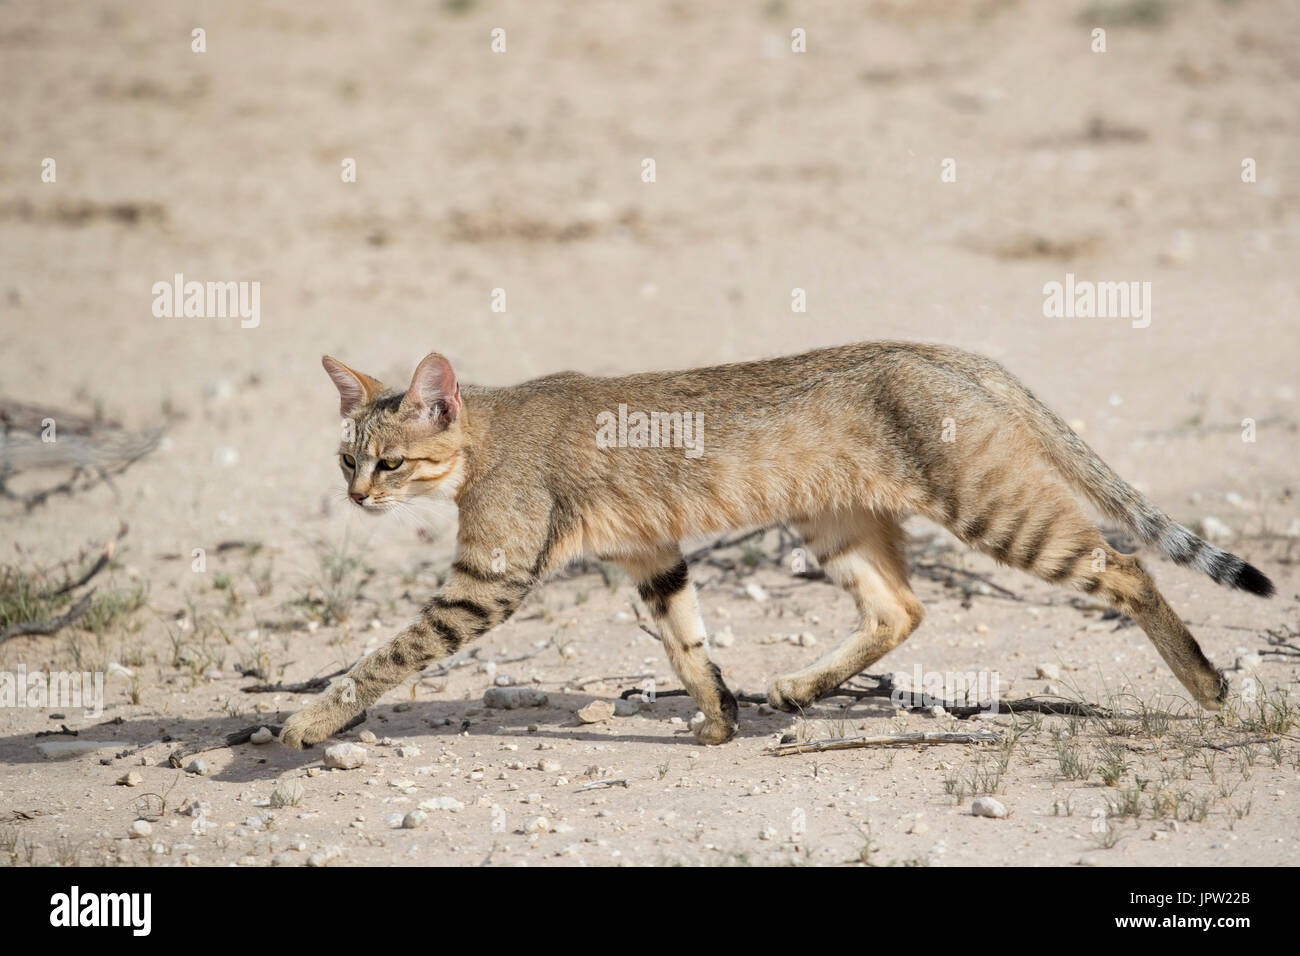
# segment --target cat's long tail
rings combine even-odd
[[[1107,516],[1129,528],[1144,542],[1157,547],[1176,563],[1197,568],[1217,583],[1269,598],[1276,592],[1273,582],[1259,570],[1242,559],[1207,542],[1185,527],[1177,523],[1118,475],[1057,415],[1016,381],[1017,390],[1028,400],[1028,423],[1038,435],[1049,458],[1068,480]]]

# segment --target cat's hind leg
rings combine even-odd
[[[673,669],[704,716],[704,721],[693,728],[699,743],[712,745],[726,742],[735,734],[738,723],[738,706],[735,698],[723,681],[719,668],[707,657],[706,632],[687,566],[677,548],[665,549],[618,561],[638,585],[638,592],[650,611]]]
[[[796,527],[830,579],[850,593],[858,607],[859,627],[832,651],[803,670],[776,679],[768,689],[769,705],[789,712],[803,709],[898,646],[920,625],[924,610],[909,586],[906,562],[903,552],[904,533],[896,517],[860,511],[823,514],[813,521],[797,523]]]

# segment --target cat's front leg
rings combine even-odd
[[[346,675],[331,683],[330,687],[305,708],[292,715],[283,725],[279,738],[281,743],[296,749],[322,742],[339,731],[387,691],[413,674],[426,662],[452,652],[431,631],[426,619],[427,607],[417,619],[385,645],[359,661]]]
[[[453,565],[453,573],[445,587],[426,604],[418,617],[385,645],[365,657],[309,706],[291,716],[282,727],[279,741],[296,749],[326,740],[386,693],[433,661],[456,653],[466,644],[511,616],[533,585],[533,576],[524,572],[491,572],[463,559]]]

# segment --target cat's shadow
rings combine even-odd
[[[432,758],[431,749],[447,738],[484,736],[503,737],[518,745],[520,756],[538,751],[542,742],[587,742],[608,745],[641,745],[700,748],[688,725],[697,708],[688,697],[662,697],[642,705],[638,714],[592,725],[578,722],[574,712],[602,695],[549,692],[547,706],[506,710],[485,709],[480,701],[431,701],[384,703],[370,709],[366,722],[313,748],[295,751],[275,743],[224,745],[182,758],[183,767],[199,756],[212,769],[206,778],[194,777],[193,784],[199,788],[202,778],[225,782],[266,782],[298,767],[322,766],[325,748],[338,742],[356,742],[361,731],[371,731],[381,742],[370,745],[370,767],[382,767],[400,775]],[[50,766],[67,761],[77,763],[115,778],[136,767],[169,767],[168,757],[175,750],[256,726],[257,715],[210,719],[180,719],[152,716],[126,717],[123,706],[111,708],[100,718],[75,727],[78,735],[20,733],[0,738],[0,765],[13,767],[21,765]],[[737,735],[724,749],[748,738],[769,737],[789,725],[788,714],[759,715],[756,707],[741,707]],[[73,757],[52,758],[43,754],[37,743],[90,741],[112,743],[95,752]],[[397,760],[396,743],[422,748],[424,755]],[[280,724],[292,710],[260,715],[267,725]],[[51,721],[50,730],[57,730],[63,721]],[[161,741],[136,752],[131,751],[153,741]]]

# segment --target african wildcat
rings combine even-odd
[[[421,361],[405,394],[326,357],[322,362],[336,385],[352,438],[341,447],[340,462],[352,500],[367,511],[379,512],[416,495],[454,499],[459,511],[458,551],[449,580],[412,623],[284,725],[280,740],[292,747],[322,741],[404,679],[507,619],[541,578],[585,553],[625,566],[655,619],[672,665],[705,717],[695,734],[702,743],[721,744],[737,731],[737,704],[706,652],[706,633],[678,543],[687,537],[788,521],[802,536],[830,578],[850,592],[860,612],[859,628],[821,661],[771,684],[769,703],[788,710],[806,706],[897,647],[920,624],[923,609],[909,587],[900,522],[909,512],[924,515],[999,561],[1098,596],[1139,623],[1183,685],[1205,708],[1218,709],[1228,687],[1136,558],[1113,550],[1073,497],[1073,488],[1177,563],[1196,567],[1218,582],[1268,597],[1274,586],[1260,571],[1175,523],[1112,471],[1069,427],[994,361],[947,347],[882,342],[823,349],[796,356],[687,371],[599,379],[566,372],[508,388],[460,387],[448,361],[436,352]],[[646,441],[645,412],[657,412],[666,432]],[[692,456],[674,429],[696,423]],[[643,413],[629,439],[627,408]],[[613,415],[620,419],[616,447],[608,447]]]

